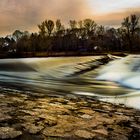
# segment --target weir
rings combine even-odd
[[[11,59],[4,59],[0,60],[0,84],[5,90],[10,88],[11,91],[16,89],[21,90],[25,93],[29,91],[33,93],[53,94],[54,93],[59,95],[73,94],[83,96],[89,96],[101,100],[118,104],[124,104],[128,106],[140,109],[140,91],[139,93],[140,85],[139,83],[140,79],[140,63],[139,65],[140,56],[131,55],[126,57],[120,58],[112,56],[106,57],[108,56],[100,56],[78,57],[71,57],[35,58]],[[105,63],[104,60],[109,60],[108,64]]]

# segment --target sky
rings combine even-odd
[[[5,35],[10,34],[16,30],[17,29],[23,31],[27,30],[31,32],[38,32],[37,24],[38,25],[39,24],[46,19],[52,19],[54,20],[59,19],[66,24],[68,24],[69,19],[82,20],[80,19],[90,18],[96,21],[96,23],[101,24],[107,26],[112,26],[116,27],[120,25],[124,17],[125,17],[131,14],[135,14],[139,16],[140,16],[140,0],[116,0],[118,1],[112,0],[0,0],[0,36],[4,36]]]

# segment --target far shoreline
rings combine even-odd
[[[22,53],[10,53],[4,54],[0,53],[0,59],[8,59],[12,58],[10,59],[15,58],[15,59],[18,58],[16,59],[21,58],[34,58],[38,57],[39,58],[44,57],[48,58],[49,57],[77,57],[92,56],[105,56],[109,54],[122,57],[126,56],[130,54],[139,55],[140,53],[136,52],[135,53],[123,52],[99,52],[91,53],[77,52],[79,53],[75,52],[77,53],[72,52],[64,53],[66,52],[54,53],[48,53],[40,52],[36,53],[30,52],[24,52]]]

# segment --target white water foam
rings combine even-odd
[[[109,64],[105,66],[99,71],[99,75],[95,78],[98,80],[103,80],[116,82],[123,86],[140,90],[140,55],[132,55],[128,56],[124,58],[119,59],[109,63]]]

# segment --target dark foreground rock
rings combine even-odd
[[[29,95],[18,93],[14,94],[2,93],[0,95],[0,139],[17,140],[86,140],[84,139],[93,140],[140,140],[140,111],[134,109],[113,105],[109,103],[101,102],[92,99],[79,97],[75,98],[70,98],[69,96],[63,97],[36,97]]]

